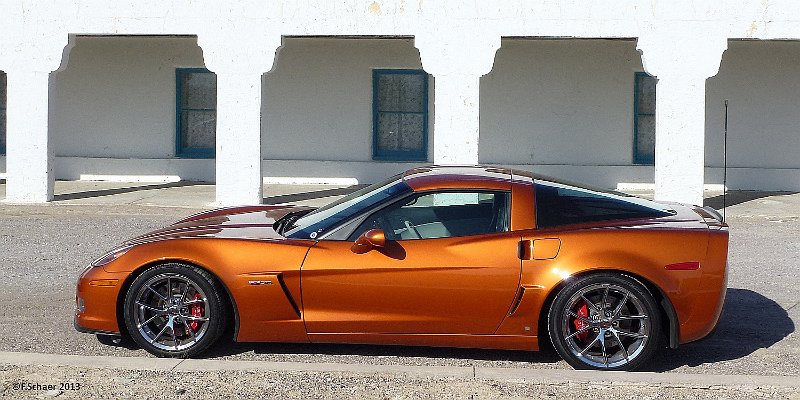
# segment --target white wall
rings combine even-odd
[[[51,75],[50,112],[51,139],[57,157],[154,158],[173,158],[175,153],[175,67],[203,67],[203,56],[195,37],[163,37],[75,37],[75,46],[69,51],[66,69]]]
[[[722,183],[724,115],[724,100],[729,99],[728,159],[728,181],[731,188],[800,190],[800,94],[800,42],[784,41],[749,41],[731,40],[723,56],[719,73],[706,81],[706,165],[713,168],[706,171],[706,182]]]
[[[497,53],[492,71],[481,79],[480,120],[480,162],[494,164],[509,164],[551,175],[612,187],[622,182],[653,182],[653,166],[633,166],[633,89],[635,72],[642,71],[642,62],[633,40],[552,40],[504,39]]]
[[[413,39],[285,38],[283,47],[279,50],[274,70],[263,78],[262,123],[262,157],[268,160],[317,160],[372,161],[372,69],[422,69],[419,52],[414,46]],[[429,128],[428,155],[431,160],[433,144],[433,79],[429,78]],[[266,176],[271,173],[269,169],[265,169]]]

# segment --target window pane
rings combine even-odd
[[[638,87],[637,100],[638,98],[637,112],[641,114],[655,114],[656,106],[656,86],[657,78],[647,75],[637,75]]]
[[[216,75],[212,73],[185,73],[181,76],[183,88],[182,98],[183,102],[183,108],[200,109],[216,109]]]
[[[655,149],[655,115],[639,115],[637,122],[637,133],[636,137],[637,141],[636,145],[637,157],[638,160],[644,162],[653,162]]]
[[[184,148],[215,148],[216,111],[183,111],[182,131],[181,133],[182,144]]]
[[[507,231],[509,218],[508,202],[509,194],[504,192],[485,193],[471,192],[444,192],[422,195],[402,203],[393,205],[372,215],[350,236],[352,240],[365,231],[377,227],[383,229],[388,239],[397,240],[434,239],[438,238],[477,235]]]
[[[0,150],[2,150],[6,148],[6,111],[3,107],[3,109],[0,109]]]
[[[419,151],[423,150],[424,134],[424,117],[420,114],[379,113],[378,118],[378,147],[380,150],[399,151]]]
[[[399,132],[400,128],[399,124],[400,118],[400,114],[388,114],[380,113],[378,116],[378,148],[382,150],[400,150],[400,145]]]
[[[0,71],[0,109],[5,109],[6,107],[7,96],[6,91],[7,91],[6,84],[6,75],[4,72]]]
[[[424,85],[426,76],[419,74],[381,74],[378,80],[378,111],[405,112],[424,112],[425,108],[424,101]]]

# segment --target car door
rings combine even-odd
[[[521,263],[517,253],[520,236],[509,231],[509,216],[510,194],[506,192],[461,192],[437,192],[418,194],[376,212],[368,217],[353,233],[348,241],[319,241],[308,253],[301,272],[304,316],[308,333],[477,334],[490,334],[495,332],[513,301],[519,282]],[[373,228],[383,229],[387,239],[385,247],[358,254],[352,251],[353,241],[359,234]]]

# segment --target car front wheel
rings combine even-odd
[[[216,342],[224,331],[227,319],[223,294],[212,276],[199,268],[181,264],[171,263],[151,268],[139,275],[131,285],[126,295],[124,306],[124,319],[131,338],[140,346],[152,354],[162,357],[190,357],[200,354]]]
[[[551,341],[562,358],[576,369],[620,370],[634,370],[646,363],[658,349],[661,336],[661,320],[658,306],[650,293],[641,283],[627,276],[609,273],[599,273],[580,277],[569,283],[556,295],[549,312],[548,325]]]

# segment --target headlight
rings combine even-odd
[[[134,246],[128,244],[127,246],[119,247],[109,252],[105,255],[97,259],[90,264],[90,266],[95,267],[100,267],[108,264],[122,256]]]

